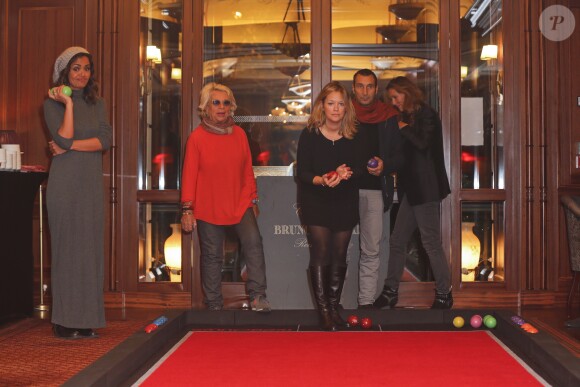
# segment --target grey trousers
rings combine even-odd
[[[440,231],[440,202],[430,202],[414,206],[409,204],[405,196],[400,204],[395,225],[390,241],[390,251],[387,277],[384,285],[393,289],[398,289],[405,265],[407,244],[415,229],[419,228],[422,243],[428,255],[435,279],[435,287],[438,292],[447,293],[451,287],[451,277],[449,265],[442,246]]]
[[[381,190],[361,190],[359,192],[359,212],[360,216],[359,231],[360,250],[359,269],[359,289],[357,301],[359,305],[373,304],[377,292],[379,275],[380,261],[380,247],[384,232],[389,227],[384,227],[384,214],[383,210],[384,206]]]
[[[201,269],[202,285],[205,295],[205,301],[208,306],[223,306],[223,301],[221,286],[222,271],[224,256],[224,246],[226,226],[216,225],[198,220],[197,225],[201,250]],[[246,286],[251,301],[258,295],[265,295],[266,287],[266,273],[262,239],[253,211],[250,207],[245,213],[240,222],[234,228],[240,240],[242,253],[245,257],[248,275]]]

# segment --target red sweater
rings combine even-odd
[[[199,125],[190,135],[187,142],[182,176],[181,197],[182,202],[192,202],[194,218],[216,225],[230,225],[239,223],[246,210],[252,206],[252,199],[257,198],[257,192],[256,183],[252,167],[252,160],[247,138],[242,128],[234,126],[231,135],[220,135],[209,133]]]

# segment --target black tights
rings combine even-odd
[[[351,238],[352,230],[344,231],[333,231],[327,227],[310,225],[308,229],[307,235],[310,247],[310,266],[330,266],[346,267],[346,259],[348,247]]]

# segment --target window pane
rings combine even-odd
[[[505,189],[504,178],[503,107],[503,46],[502,23],[502,0],[461,1],[461,145],[461,185],[463,189],[494,188]]]
[[[504,281],[505,276],[504,243],[505,233],[504,210],[504,202],[462,202],[461,242],[462,246],[461,262],[462,282],[483,281]]]
[[[367,68],[373,70],[379,79],[379,96],[383,99],[386,85],[390,79],[399,76],[406,76],[415,81],[425,92],[427,103],[438,111],[439,104],[439,1],[405,3],[396,1],[374,0],[364,1],[364,6],[359,0],[334,0],[332,4],[332,79],[343,82],[347,89],[351,89],[353,75],[358,69]]]
[[[290,166],[295,159],[298,138],[307,121],[311,102],[310,49],[310,0],[231,1],[207,0],[204,4],[204,83],[215,82],[224,84],[232,89],[238,106],[233,119],[248,133],[254,166]]]
[[[140,42],[141,84],[140,94],[139,171],[138,188],[142,190],[179,189],[181,138],[180,134],[181,122],[181,55],[182,33],[181,27],[182,8],[181,1],[167,1],[163,2],[147,1],[140,1]]]
[[[181,238],[180,209],[177,204],[161,204],[141,203],[139,207],[139,282],[158,282],[162,281],[181,282],[181,269],[182,265],[181,252]]]

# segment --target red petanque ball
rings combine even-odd
[[[361,320],[361,324],[362,328],[367,329],[371,328],[372,326],[372,320],[370,318],[366,317]]]
[[[359,320],[358,316],[354,315],[350,315],[347,320],[349,327],[354,327],[358,325],[359,324]]]

